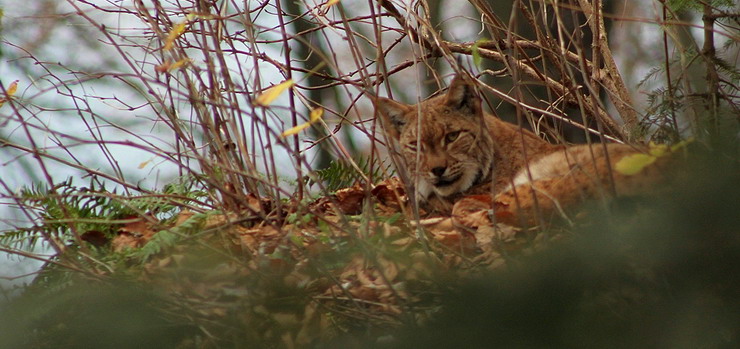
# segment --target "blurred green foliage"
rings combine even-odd
[[[327,348],[539,348],[622,348],[626,347],[713,348],[735,348],[740,340],[740,273],[740,216],[736,207],[740,200],[740,171],[736,144],[731,143],[726,152],[695,151],[687,169],[675,168],[676,183],[666,194],[647,199],[618,200],[606,210],[593,207],[582,225],[576,227],[571,236],[531,255],[511,255],[506,266],[460,283],[459,277],[439,281],[439,288],[406,289],[438,305],[425,321],[406,319],[407,327],[379,326],[344,323],[347,332],[316,335],[310,347]],[[234,347],[239,348],[285,347],[280,335],[301,328],[279,319],[286,317],[300,320],[306,305],[311,303],[316,283],[288,286],[285,281],[293,263],[288,255],[281,266],[265,264],[249,277],[241,276],[232,257],[210,246],[193,241],[191,248],[176,248],[178,267],[123,281],[118,276],[101,281],[79,275],[64,278],[64,284],[46,279],[9,304],[0,305],[0,348]],[[203,299],[179,298],[176,290],[208,285]],[[316,266],[328,266],[341,262],[328,251],[315,257]],[[207,315],[220,309],[227,314],[209,319]],[[337,314],[334,320],[343,323]]]
[[[0,347],[7,348],[172,348],[186,336],[196,330],[188,325],[164,321],[165,313],[162,306],[162,298],[131,283],[119,281],[101,282],[78,280],[74,285],[54,292],[30,289],[25,295],[10,304],[0,305]]]
[[[411,348],[736,348],[740,342],[740,246],[740,186],[740,169],[735,144],[731,153],[706,152],[693,158],[689,171],[667,195],[649,200],[616,202],[610,213],[592,210],[590,223],[576,229],[574,236],[541,253],[509,261],[509,267],[469,281],[444,297],[443,310],[422,328],[408,328],[397,334],[398,342],[374,347]],[[677,168],[676,176],[683,176]]]

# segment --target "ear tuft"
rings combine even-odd
[[[403,129],[407,122],[406,114],[411,107],[402,103],[397,102],[391,99],[380,97],[373,98],[373,102],[380,113],[382,123],[386,131],[394,138],[398,140]]]
[[[454,109],[476,115],[481,112],[481,100],[476,90],[475,86],[468,78],[463,75],[458,74],[453,79],[448,90],[446,98],[446,105]]]

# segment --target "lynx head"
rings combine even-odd
[[[403,157],[412,175],[419,175],[419,193],[426,198],[432,191],[440,196],[445,197],[464,192],[485,178],[490,173],[493,156],[493,141],[485,121],[480,98],[475,89],[474,85],[462,76],[456,76],[445,94],[424,101],[417,105],[406,105],[387,98],[377,98],[375,102],[388,137],[398,142]]]

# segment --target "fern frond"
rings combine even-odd
[[[357,181],[364,177],[358,172],[356,168],[348,163],[343,161],[332,161],[328,167],[314,172],[316,178],[309,178],[309,184],[313,184],[317,182],[323,182],[327,191],[332,192],[339,189],[351,186]],[[371,163],[368,158],[360,157],[354,161],[365,175],[374,183],[382,179],[384,172],[393,175],[392,166],[383,162],[378,163],[370,172]]]

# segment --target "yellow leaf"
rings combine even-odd
[[[671,147],[671,152],[674,152],[680,149],[684,148],[693,142],[694,140],[693,138],[689,138],[689,139],[684,140],[672,146]]]
[[[289,79],[279,84],[274,86],[273,86],[263,93],[258,96],[255,100],[255,104],[262,106],[268,106],[283,92],[294,85],[293,79]]]
[[[305,123],[291,128],[285,131],[281,134],[284,138],[285,137],[296,134],[310,126],[310,123]]]
[[[309,121],[305,123],[291,128],[283,132],[281,135],[285,137],[296,134],[309,127],[311,124],[316,122],[321,119],[322,115],[323,115],[324,109],[320,107],[314,109],[310,112]]]
[[[9,85],[6,91],[7,95],[10,97],[11,97],[16,93],[18,85],[19,80],[15,80]]]
[[[617,162],[615,166],[615,170],[620,173],[626,175],[632,175],[636,174],[640,172],[646,167],[656,161],[657,157],[652,155],[639,153],[625,156]]]
[[[650,155],[657,157],[661,157],[667,154],[669,150],[668,146],[664,144],[654,144],[652,141],[649,146],[649,151]]]
[[[164,50],[169,50],[173,48],[174,42],[179,36],[185,32],[185,29],[188,22],[189,21],[185,20],[175,25],[172,30],[168,34],[168,36],[165,41]]]
[[[168,72],[171,66],[171,61],[168,59],[163,63],[156,66],[155,67],[155,71],[159,73],[163,73]]]
[[[150,159],[143,162],[139,164],[138,169],[142,169],[146,167],[148,164],[154,160],[154,157]]]
[[[189,58],[185,58],[173,63],[169,59],[165,62],[159,65],[155,66],[155,71],[159,73],[165,73],[174,70],[182,68],[191,63],[193,60]]]
[[[319,107],[312,110],[309,117],[310,123],[313,123],[319,120],[322,116],[324,112],[324,109],[320,107]]]
[[[326,3],[326,7],[327,9],[332,6],[335,5],[341,1],[339,0],[330,0]]]
[[[199,19],[208,20],[214,19],[214,16],[210,14],[206,13],[203,13],[191,12],[186,15],[186,20],[191,21],[197,18]]]
[[[16,93],[18,85],[19,80],[15,80],[8,86],[6,90],[6,94],[7,98],[3,97],[0,97],[0,107],[2,107],[7,100],[8,99],[12,97]]]
[[[188,64],[192,62],[192,59],[188,58],[184,58],[174,63],[170,66],[168,70],[175,70],[183,67]]]

